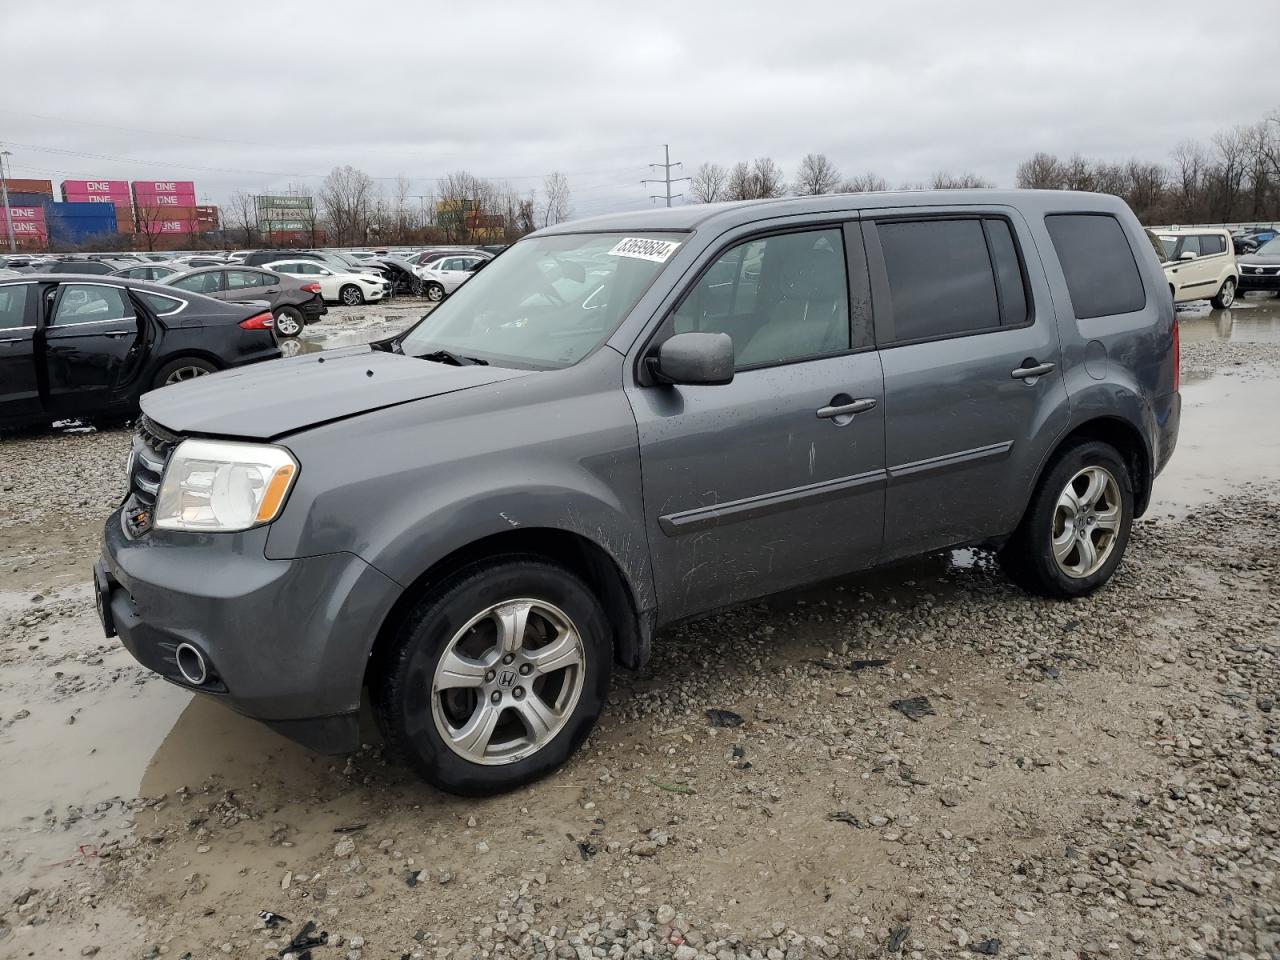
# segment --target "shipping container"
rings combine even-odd
[[[49,180],[9,178],[7,184],[10,193],[27,193],[41,195],[41,202],[52,199],[54,195],[53,190],[53,183]]]
[[[158,195],[195,195],[195,183],[190,181],[132,181],[132,191],[135,197],[152,197]]]
[[[129,201],[131,194],[128,181],[122,180],[67,180],[62,182],[61,189],[64,201],[71,202],[82,202],[78,198],[89,196],[107,196],[120,200]]]
[[[15,222],[45,222],[45,213],[43,205],[11,205],[6,212],[4,207],[0,207],[0,219],[6,222],[10,217]]]
[[[77,244],[85,242],[93,238],[117,234],[116,214],[114,205],[86,202],[81,203],[69,202],[50,202],[43,207],[50,239],[55,242]]]
[[[10,206],[41,206],[46,202],[52,201],[53,197],[39,193],[20,191],[13,190],[11,186],[8,192],[8,201]]]

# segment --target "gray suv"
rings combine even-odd
[[[1100,588],[1112,575],[1175,443],[1180,416],[1177,331],[1162,268],[1131,211],[1115,197],[1061,192],[944,192],[819,197],[696,206],[602,217],[541,230],[511,247],[438,308],[398,338],[209,376],[144,395],[126,500],[107,522],[96,578],[102,621],[142,663],[175,683],[212,696],[319,751],[346,752],[359,745],[357,713],[366,689],[388,746],[431,783],[464,795],[507,790],[553,771],[585,740],[605,701],[612,665],[643,665],[657,630],[731,604],[955,545],[993,545],[1012,579],[1035,593],[1069,600]]]

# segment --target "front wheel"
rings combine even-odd
[[[612,657],[612,631],[600,602],[573,572],[535,556],[510,556],[473,564],[442,582],[424,598],[401,626],[392,651],[381,661],[376,679],[371,682],[375,713],[389,748],[428,782],[448,792],[476,797],[510,790],[548,774],[564,763],[587,737],[602,708],[607,693]]]
[[[339,293],[339,298],[342,303],[349,306],[362,305],[365,301],[364,295],[360,288],[351,284],[342,287]]]
[[[1228,278],[1224,282],[1217,295],[1211,298],[1211,303],[1213,307],[1221,309],[1230,308],[1234,302],[1236,297],[1236,284],[1235,280]]]
[[[1134,495],[1129,470],[1119,451],[1103,441],[1080,440],[1058,452],[1046,470],[1017,530],[999,554],[1002,566],[1013,581],[1029,591],[1047,597],[1068,599],[1088,595],[1106,583],[1119,565],[1130,535],[1134,508]]]
[[[443,286],[438,283],[433,282],[428,284],[425,291],[427,299],[432,302],[437,303],[444,299],[445,293]]]

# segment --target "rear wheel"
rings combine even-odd
[[[344,304],[350,306],[361,305],[366,301],[363,293],[357,285],[349,284],[342,287],[339,292],[340,301]]]
[[[598,600],[578,577],[565,568],[533,556],[508,556],[467,566],[429,592],[401,627],[393,649],[380,664],[379,674],[370,684],[376,716],[389,747],[427,781],[446,791],[464,795],[486,795],[509,790],[548,774],[567,760],[587,736],[600,713],[607,693],[612,655],[612,631]]]
[[[183,357],[171,361],[160,368],[153,379],[153,387],[157,388],[182,382],[215,372],[218,368],[209,361],[195,357]]]
[[[438,283],[432,282],[427,284],[426,289],[426,295],[427,299],[433,302],[439,302],[444,299],[445,293],[443,286]]]
[[[1228,278],[1224,282],[1217,295],[1211,298],[1211,303],[1213,307],[1221,309],[1230,308],[1235,301],[1236,293],[1236,283],[1234,279]]]
[[[295,338],[303,331],[305,324],[304,318],[300,311],[290,306],[283,306],[275,314],[275,328],[278,335],[285,338]]]
[[[1017,531],[1000,552],[1001,564],[1011,579],[1027,590],[1044,596],[1069,599],[1090,594],[1107,582],[1120,563],[1130,535],[1134,503],[1131,475],[1122,455],[1108,443],[1081,439],[1058,452],[1044,473]]]

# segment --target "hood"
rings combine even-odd
[[[281,360],[263,362],[154,390],[141,397],[141,411],[160,425],[179,433],[260,439],[271,439],[316,425],[408,402],[529,375],[532,371],[478,365],[461,367],[383,352],[364,345]]]
[[[1271,266],[1280,265],[1280,254],[1262,255],[1255,253],[1237,255],[1236,259],[1238,266]]]

